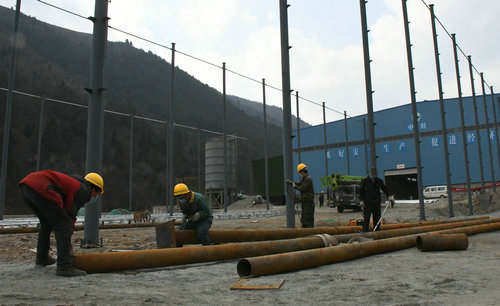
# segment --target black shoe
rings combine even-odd
[[[56,273],[57,276],[71,277],[80,276],[85,276],[86,274],[86,272],[82,270],[74,268],[75,267],[71,267],[67,268],[57,268]]]
[[[56,263],[57,262],[56,259],[49,257],[47,259],[42,261],[38,261],[36,262],[36,266],[38,266],[43,267],[52,265]]]

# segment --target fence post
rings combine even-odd
[[[461,126],[463,146],[466,177],[466,181],[469,210],[470,215],[473,215],[472,198],[472,194],[470,181],[469,158],[468,159],[467,143],[465,127],[465,121],[464,114],[462,93],[460,77],[459,63],[457,51],[457,47],[455,34],[451,34],[452,36],[453,49],[454,53],[455,68],[457,84],[460,111],[461,121]]]
[[[86,172],[101,172],[102,152],[101,142],[103,120],[104,112],[102,95],[104,90],[103,84],[105,61],[105,54],[107,38],[107,25],[108,19],[107,15],[108,5],[108,0],[96,0],[94,17],[90,18],[94,24],[93,33],[92,56],[92,60],[90,82],[91,87],[87,89],[90,95],[88,114],[86,167]],[[99,239],[99,204],[95,205],[86,205],[85,213],[84,236],[81,243],[81,247],[96,247],[100,246]]]
[[[477,109],[477,105],[475,89],[473,71],[471,57],[471,55],[467,56],[469,68],[470,79],[471,83],[471,87],[473,102],[474,112],[475,128],[478,148],[479,162],[480,173],[481,185],[481,192],[484,192],[485,188],[484,175],[484,171],[482,155],[481,140],[479,127],[479,123]]]
[[[291,91],[290,82],[289,52],[288,23],[288,16],[287,11],[288,7],[287,0],[280,0],[280,27],[281,49],[282,82],[283,114],[283,152],[284,174],[284,180],[293,180],[293,164],[291,138],[291,102],[290,95]],[[295,214],[294,205],[292,201],[292,195],[287,190],[286,182],[283,182],[285,194],[286,204],[287,228],[295,228]]]
[[[36,171],[40,171],[41,157],[41,152],[43,137],[44,121],[45,105],[46,101],[44,95],[41,96],[40,107],[39,124],[38,135],[37,152],[37,156]]]
[[[444,149],[445,169],[447,185],[448,194],[449,214],[449,218],[454,217],[453,202],[453,193],[451,185],[451,174],[449,160],[448,140],[447,131],[444,102],[443,98],[442,77],[441,69],[440,64],[438,44],[436,27],[435,22],[434,5],[430,3],[431,24],[433,36],[433,40],[435,59],[438,90],[440,106],[441,119],[442,133],[443,145]]]
[[[130,150],[129,157],[129,207],[129,211],[132,212],[133,210],[133,157],[134,135],[134,110],[133,110],[130,115],[130,137],[129,152]]]
[[[420,220],[422,221],[426,220],[425,215],[425,210],[423,198],[422,175],[421,157],[420,146],[420,138],[417,114],[416,98],[416,94],[414,76],[414,69],[412,59],[411,45],[410,38],[409,25],[406,2],[408,0],[402,0],[406,45],[408,66],[410,87],[410,93],[412,109],[414,142],[415,148],[416,158],[417,176],[418,192],[420,211]]]
[[[265,174],[265,184],[266,206],[266,210],[270,209],[269,203],[270,204],[269,182],[268,161],[268,151],[267,144],[268,146],[267,137],[267,123],[266,102],[266,87],[265,80],[263,77],[262,81],[263,97],[263,109],[264,131],[264,152]]]
[[[496,183],[494,167],[492,150],[490,136],[490,128],[486,97],[485,84],[483,72],[480,73],[483,99],[483,104],[485,117],[486,127],[486,132],[488,136],[487,138],[488,148],[489,157],[491,173],[492,188],[495,193],[496,189]]]
[[[5,198],[7,175],[7,166],[10,131],[11,123],[12,101],[13,91],[15,76],[16,57],[17,41],[18,28],[20,11],[21,4],[21,0],[16,0],[16,8],[14,26],[13,42],[12,46],[9,77],[8,82],[8,87],[6,103],[5,117],[3,133],[2,158],[0,170],[0,220],[3,220],[4,216]]]

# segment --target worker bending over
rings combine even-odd
[[[95,202],[103,190],[103,179],[98,173],[89,173],[83,178],[76,176],[70,176],[56,171],[44,170],[29,174],[19,182],[19,185],[24,201],[37,216],[40,222],[36,258],[36,265],[44,267],[56,263],[56,260],[49,256],[50,242],[50,232],[54,231],[57,249],[57,264],[56,275],[69,277],[76,276],[84,276],[86,272],[73,267],[71,258],[72,254],[71,236],[73,232],[77,214],[80,208],[88,202]]]
[[[298,190],[300,193],[300,199],[302,212],[301,217],[302,228],[310,228],[314,227],[314,198],[315,196],[313,183],[312,179],[308,174],[307,166],[302,163],[297,166],[297,171],[301,178],[299,182],[293,182],[287,179],[287,183],[292,185],[294,189]]]
[[[211,209],[204,195],[189,190],[185,184],[180,183],[175,186],[174,191],[174,195],[178,201],[182,213],[184,218],[183,223],[179,229],[186,230],[195,229],[197,237],[203,245],[210,245],[211,241],[208,232],[212,224],[213,217]]]

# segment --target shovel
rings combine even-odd
[[[373,231],[377,231],[376,230],[378,227],[382,219],[386,212],[388,207],[389,207],[390,204],[388,203],[385,208],[379,220],[373,230]]]

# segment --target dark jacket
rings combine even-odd
[[[388,190],[384,183],[381,179],[377,177],[373,179],[369,176],[367,176],[361,181],[360,190],[360,201],[364,201],[366,205],[372,205],[381,203],[381,196],[380,189],[388,196],[390,195]]]
[[[314,196],[315,196],[312,178],[308,175],[306,176],[301,178],[300,182],[296,182],[295,185],[295,189],[299,191],[300,191],[300,201],[303,202],[314,202]]]
[[[90,183],[80,177],[73,177],[59,172],[47,170],[40,171],[31,173],[21,180],[19,184],[25,184],[29,186],[44,198],[56,204],[67,211],[70,216],[76,221],[76,217],[79,209],[91,199],[91,192]]]
[[[213,217],[211,209],[204,195],[200,194],[201,193],[192,192],[190,199],[185,203],[179,203],[180,208],[182,213],[190,217],[198,212],[200,215],[200,219],[207,218],[213,219]]]

